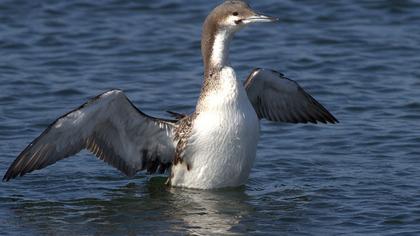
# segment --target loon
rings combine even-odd
[[[11,165],[2,180],[7,181],[18,176],[43,168],[86,149],[102,160],[111,165],[130,177],[143,170],[151,174],[168,174],[167,184],[171,186],[200,189],[210,189],[240,186],[246,183],[253,165],[260,134],[260,120],[265,119],[276,122],[301,123],[338,123],[337,119],[301,87],[296,82],[273,70],[257,68],[253,70],[243,84],[238,80],[229,60],[229,46],[236,32],[253,23],[275,22],[279,19],[256,13],[245,0],[226,0],[214,9],[205,20],[202,33],[201,47],[204,66],[204,80],[195,111],[188,115],[171,112],[173,119],[162,119],[150,116],[137,109],[121,90],[111,90],[99,95],[72,111],[58,118],[38,137],[25,148]]]

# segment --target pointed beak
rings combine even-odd
[[[251,16],[242,20],[242,21],[244,24],[257,23],[272,22],[276,22],[280,20],[276,17],[267,16],[263,15],[256,14],[256,15]]]

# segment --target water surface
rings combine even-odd
[[[166,188],[163,177],[151,177],[141,173],[131,180],[86,152],[0,186],[0,235],[53,235],[234,234],[273,235],[420,235],[420,51],[420,2],[415,0],[302,1],[253,1],[253,6],[262,12],[280,17],[281,24],[261,25],[247,29],[237,35],[231,49],[231,61],[241,79],[255,67],[265,67],[278,70],[297,81],[332,112],[342,122],[337,125],[294,125],[263,122],[256,163],[246,186],[228,190],[202,191]],[[193,112],[202,81],[202,66],[199,48],[201,25],[206,15],[217,3],[205,1],[186,2],[179,0],[136,1],[120,0],[96,1],[5,1],[0,1],[0,169],[2,174],[22,149],[36,137],[58,116],[78,106],[90,98],[108,89],[119,88],[142,110],[150,115],[166,117],[165,110]]]

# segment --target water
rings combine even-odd
[[[255,166],[246,186],[229,190],[201,191],[167,188],[162,177],[152,177],[140,174],[131,180],[85,152],[22,178],[6,183],[0,183],[0,235],[87,235],[198,234],[379,235],[420,235],[420,92],[420,2],[416,0],[300,1],[254,1],[253,6],[262,12],[280,17],[281,23],[248,28],[236,36],[231,51],[232,64],[241,78],[245,78],[253,67],[273,68],[296,80],[331,111],[342,122],[337,125],[295,125],[264,122]],[[104,1],[29,1],[5,0],[0,2],[0,169],[3,174],[19,152],[58,116],[78,106],[91,97],[111,88],[121,88],[139,108],[151,115],[166,116],[165,109],[189,113],[193,110],[201,85],[202,68],[199,45],[200,27],[206,15],[216,3],[205,1],[186,2],[181,0],[133,1],[124,0]]]

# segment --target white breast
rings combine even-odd
[[[204,106],[193,123],[191,137],[188,141],[188,145],[185,152],[184,159],[190,166],[190,171],[182,165],[177,165],[172,168],[173,176],[171,180],[171,185],[193,188],[208,189],[242,185],[246,182],[255,158],[256,151],[256,147],[259,137],[259,121],[243,87],[237,80],[233,69],[229,67],[225,67],[221,73],[221,87],[206,96],[203,102]]]

